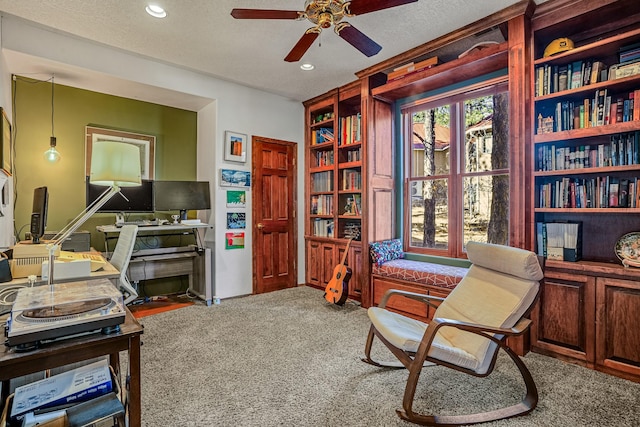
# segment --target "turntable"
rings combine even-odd
[[[7,346],[18,346],[18,350],[27,350],[43,341],[51,340],[76,334],[101,331],[105,333],[119,331],[119,325],[125,321],[125,311],[122,294],[107,278],[94,280],[54,284],[53,291],[46,285],[19,289],[6,326],[5,332]]]

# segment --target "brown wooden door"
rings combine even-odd
[[[253,136],[252,143],[254,184],[252,194],[254,274],[253,289],[254,293],[262,293],[296,286],[297,278],[296,268],[297,248],[296,206],[296,143]]]

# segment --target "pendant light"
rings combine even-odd
[[[51,127],[50,148],[44,152],[44,156],[45,160],[51,163],[58,163],[61,159],[61,154],[57,151],[56,146],[56,138],[54,135],[54,77],[52,74],[51,83]]]

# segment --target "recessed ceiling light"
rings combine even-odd
[[[167,16],[167,14],[165,10],[161,7],[157,5],[153,4],[149,4],[145,9],[147,13],[154,17],[159,18],[163,18]]]
[[[302,70],[307,71],[313,70],[316,67],[312,64],[308,63],[303,63],[300,67]]]

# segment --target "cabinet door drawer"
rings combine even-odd
[[[598,278],[596,282],[596,340],[598,344],[596,351],[596,359],[597,369],[606,371],[613,370],[629,375],[636,380],[640,377],[640,329],[637,324],[640,317],[640,282],[631,281],[609,278]]]
[[[594,346],[594,317],[593,313],[594,301],[594,278],[586,276],[575,275],[553,272],[547,272],[542,285],[540,298],[534,319],[535,324],[532,333],[532,343],[535,348],[540,349],[544,353],[554,353],[592,364],[594,360],[593,350]]]
[[[392,279],[376,277],[374,276],[372,281],[373,283],[373,302],[374,306],[378,306],[386,291],[390,289],[396,289],[428,295],[428,291],[422,286],[403,283]],[[408,298],[398,296],[394,296],[389,299],[386,307],[392,310],[405,314],[423,321],[427,320],[428,314],[427,305]]]

